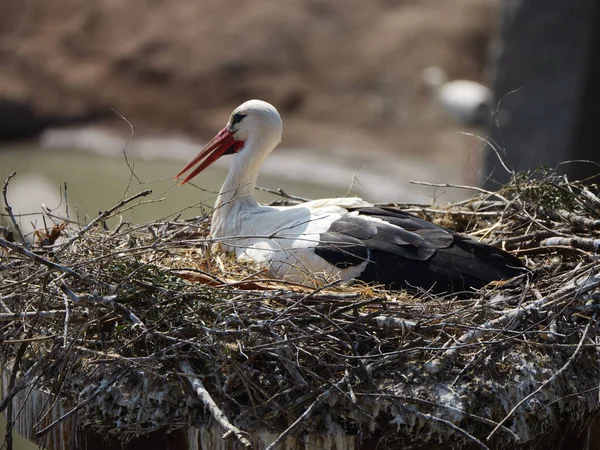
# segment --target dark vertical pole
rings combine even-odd
[[[579,127],[580,115],[592,52],[595,19],[598,9],[596,0],[502,0],[499,7],[500,30],[493,53],[493,88],[499,124],[492,125],[489,135],[506,153],[507,165],[517,171],[531,170],[541,165],[555,167],[559,162],[574,159],[574,136]],[[490,178],[484,183],[490,188],[496,185],[491,179],[504,183],[511,177],[500,165],[495,154],[490,151],[486,156],[483,175]]]
[[[600,5],[595,8],[593,19],[593,33],[591,49],[586,75],[582,100],[577,118],[577,125],[573,136],[572,153],[573,160],[588,160],[593,161],[599,165],[593,164],[574,163],[569,169],[570,176],[574,179],[582,179],[591,178],[592,182],[599,183],[600,177]]]

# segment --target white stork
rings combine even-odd
[[[262,206],[255,199],[254,191],[261,165],[282,139],[282,121],[277,110],[271,104],[258,100],[249,100],[234,110],[227,124],[177,176],[192,170],[180,184],[186,183],[223,155],[235,154],[231,167],[216,202],[212,219],[211,238],[223,245],[227,251],[234,251],[240,261],[252,261],[268,269],[273,276],[295,282],[338,279],[348,281],[353,279],[383,285],[390,289],[427,290],[438,294],[471,291],[495,280],[507,279],[523,273],[523,266],[517,258],[495,247],[474,241],[397,209],[377,207],[359,198],[340,198],[316,200],[289,207]]]
[[[480,126],[490,123],[492,102],[492,91],[487,87],[474,81],[468,80],[455,80],[449,81],[447,75],[444,70],[438,67],[430,67],[425,69],[422,75],[423,81],[431,90],[438,103],[458,124]]]

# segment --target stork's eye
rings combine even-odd
[[[247,116],[246,115],[237,113],[233,115],[231,124],[232,126],[242,121],[243,118]]]

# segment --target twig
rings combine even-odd
[[[29,249],[29,244],[24,237],[16,220],[13,214],[12,209],[8,201],[7,196],[8,185],[10,181],[16,174],[16,172],[12,172],[7,178],[4,182],[2,191],[4,200],[5,208],[18,235],[21,242]]]
[[[47,360],[49,356],[47,355],[39,356],[32,366],[21,376],[12,389],[9,389],[0,402],[0,412],[3,412],[12,401],[16,394],[23,389],[38,370],[43,367]],[[36,378],[40,376],[41,372],[36,377]]]
[[[17,297],[16,293],[12,295],[3,297],[0,297],[0,305],[5,312],[11,314],[12,314],[12,312],[8,306],[6,304],[4,300],[7,300],[12,297]],[[0,270],[2,270],[1,267]]]
[[[572,295],[581,295],[597,288],[600,284],[600,273],[588,273],[574,279],[561,288],[540,299],[530,303],[523,307],[518,307],[509,311],[496,319],[490,320],[457,338],[457,344],[465,344],[478,339],[495,329],[506,327],[511,323],[514,323],[530,311],[534,311],[544,306],[546,307],[560,300]],[[438,373],[458,352],[459,346],[456,346],[444,352],[440,357],[424,365],[425,369],[431,374]]]
[[[549,378],[542,383],[538,388],[525,397],[514,406],[509,412],[497,425],[487,437],[486,439],[488,442],[496,432],[517,410],[521,405],[543,390],[546,386],[558,378],[573,362],[579,355],[590,328],[593,321],[592,318],[590,318],[577,347],[574,352],[563,366]]]
[[[64,190],[63,194],[65,203],[65,214],[67,223],[71,223],[70,218],[69,204],[67,192],[67,183],[65,180],[64,185]]]
[[[79,273],[67,267],[60,265],[32,252],[29,250],[17,244],[12,243],[1,238],[0,239],[0,246],[4,247],[29,258],[52,269],[60,271],[85,281],[89,281],[86,277]],[[104,283],[100,283],[106,286],[111,287]],[[94,284],[98,284],[98,282],[94,281]]]
[[[180,362],[180,368],[186,375],[191,385],[202,402],[209,411],[215,421],[226,430],[226,434],[233,434],[245,448],[252,448],[250,441],[245,437],[246,433],[231,424],[226,416],[216,404],[206,389],[205,389],[201,380],[195,373],[189,362],[184,360]]]
[[[13,432],[14,421],[13,402],[11,401],[8,405],[6,411],[6,434],[5,441],[7,450],[13,450]],[[8,391],[12,390],[15,386],[16,377],[21,360],[29,343],[20,343],[11,370],[8,386]]]
[[[369,320],[376,324],[378,328],[385,329],[397,329],[401,330],[401,335],[405,336],[407,331],[413,329],[418,326],[418,322],[411,320],[406,320],[395,317],[389,316],[379,315],[371,318]]]
[[[313,297],[320,292],[334,286],[339,284],[341,282],[338,280],[335,281],[315,289],[309,293],[301,297],[291,305],[284,310],[274,319],[270,325],[270,327],[274,327],[275,324],[285,315],[289,313],[289,311],[304,301]]]
[[[511,176],[514,180],[515,174],[515,170],[508,168],[500,153],[504,150],[492,139],[488,137],[483,137],[473,133],[463,132],[458,133],[463,135],[473,137],[488,145],[496,155],[499,161],[502,166]],[[505,97],[512,94],[520,89],[520,88],[508,93],[498,101],[498,108]],[[496,118],[498,129],[501,128],[497,118]],[[505,152],[505,156],[507,156]]]
[[[33,311],[16,313],[0,313],[0,322],[11,322],[17,320],[21,320],[28,319],[36,317],[45,318],[65,315],[66,310],[58,309],[60,310]]]
[[[600,248],[600,239],[596,239],[584,238],[576,236],[570,237],[551,237],[543,240],[540,244],[541,247],[549,247],[560,246],[571,247],[587,251],[598,252]]]
[[[427,186],[434,187],[445,187],[471,190],[486,194],[490,196],[494,196],[500,199],[505,202],[505,204],[511,203],[503,196],[497,192],[489,191],[482,188],[472,186],[455,184],[447,183],[434,183],[414,180],[410,180],[411,184]]]
[[[509,238],[504,238],[500,239],[490,242],[490,244],[496,246],[501,245],[510,246],[508,245],[519,244],[528,241],[532,242],[536,242],[546,238],[555,236],[557,234],[552,231],[541,231],[522,235]]]
[[[124,205],[138,198],[147,196],[151,194],[153,190],[147,189],[149,190],[144,190],[128,198],[122,200],[111,208],[103,212],[97,217],[89,223],[74,236],[61,246],[56,252],[56,254],[59,254],[67,248],[77,240],[81,238],[86,232],[98,223],[103,221],[115,211],[122,207]]]
[[[48,425],[41,429],[36,432],[36,437],[39,438],[45,434],[57,425],[64,421],[88,403],[93,399],[99,394],[115,385],[118,381],[122,379],[129,370],[129,367],[115,377],[113,381],[108,383],[101,383],[99,387],[86,399],[78,404],[74,407],[56,419]]]
[[[257,186],[254,188],[259,191],[270,193],[281,197],[286,199],[293,200],[298,202],[302,202],[302,203],[310,201],[310,199],[307,199],[302,197],[296,196],[286,193],[283,189],[279,188],[276,190],[274,190]]]
[[[313,411],[332,395],[333,393],[341,390],[348,381],[347,373],[342,379],[333,385],[327,390],[319,395],[311,405],[305,410],[303,414],[276,438],[265,450],[274,450],[276,446],[280,444],[289,434],[303,422],[309,418]]]
[[[67,348],[68,346],[68,331],[70,315],[70,306],[68,301],[68,297],[64,292],[63,294],[63,298],[65,306],[64,332],[63,333],[63,348]]]
[[[600,198],[594,194],[586,188],[585,188],[580,191],[582,196],[593,208],[596,212],[600,212]]]
[[[546,215],[553,220],[558,222],[565,221],[584,228],[589,228],[595,230],[600,228],[600,220],[592,219],[585,217],[580,214],[572,212],[562,209],[551,209],[540,207],[540,214]]]
[[[441,423],[445,425],[463,435],[475,443],[476,445],[485,450],[489,450],[489,447],[487,446],[480,440],[465,430],[461,428],[449,421],[432,415],[420,412],[415,410],[414,413],[421,416],[427,420]]]
[[[144,331],[148,331],[148,329],[144,323],[132,312],[122,304],[115,300],[119,297],[116,295],[112,295],[103,297],[98,295],[85,294],[81,295],[76,294],[63,283],[59,287],[75,304],[89,304],[96,305],[98,304],[110,307],[115,311],[128,319],[135,325],[139,326]]]
[[[463,210],[441,209],[436,209],[425,207],[423,208],[416,208],[402,209],[402,211],[410,213],[429,213],[449,215],[471,215],[481,217],[497,217],[502,215],[504,213],[501,211],[477,211]]]
[[[125,121],[130,128],[130,134],[128,137],[124,147],[122,151],[125,158],[125,161],[130,171],[131,176],[133,176],[140,185],[142,182],[134,172],[134,165],[130,164],[129,160],[127,156],[127,150],[128,146],[134,135],[134,128],[132,123],[123,115],[115,109],[111,108],[111,111],[118,115],[123,121]],[[129,189],[131,182],[130,180],[127,187],[127,191]]]
[[[416,397],[395,394],[379,393],[359,393],[358,397],[391,399],[394,400],[396,399],[405,402],[412,402],[449,410],[471,419],[494,427],[499,424],[494,421],[478,415],[472,414],[457,407],[446,404],[423,399]],[[507,427],[501,425],[500,430],[508,434],[516,441],[520,440],[519,436]]]

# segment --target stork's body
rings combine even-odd
[[[250,100],[234,111],[228,124],[178,176],[199,164],[183,182],[187,182],[224,154],[236,153],[234,160],[218,197],[212,219],[211,237],[236,254],[240,260],[253,261],[267,268],[274,276],[301,283],[336,279],[349,280],[356,279],[384,285],[392,289],[429,290],[436,293],[460,292],[480,287],[493,280],[509,278],[520,273],[522,266],[518,259],[494,247],[466,239],[438,226],[398,210],[376,207],[358,198],[344,198],[317,200],[290,207],[261,206],[255,199],[254,191],[261,164],[281,140],[282,126],[280,116],[274,107],[262,101]]]

